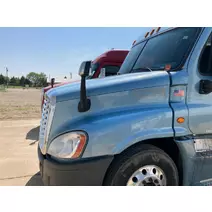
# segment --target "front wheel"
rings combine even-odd
[[[165,152],[158,148],[151,145],[145,145],[135,148],[120,156],[117,159],[113,164],[107,175],[106,179],[105,184],[109,186],[177,186],[179,183],[178,171],[174,162]]]

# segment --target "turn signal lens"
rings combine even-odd
[[[81,134],[80,137],[80,142],[75,152],[72,157],[73,158],[78,158],[81,154],[83,150],[86,143],[86,136]]]
[[[177,120],[177,122],[181,124],[182,123],[184,123],[185,119],[183,117],[179,117]]]

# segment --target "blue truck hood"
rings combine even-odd
[[[100,79],[91,79],[86,81],[87,96],[93,96],[105,94],[131,90],[143,88],[158,87],[170,84],[168,73],[165,71],[153,71],[155,72],[150,72],[136,73],[120,75],[102,78]],[[54,96],[57,102],[67,101],[73,99],[79,99],[80,95],[80,80],[79,82],[75,82],[52,89],[47,92],[47,94],[50,98]]]

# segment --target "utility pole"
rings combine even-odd
[[[72,79],[72,73],[70,71],[70,79]]]
[[[6,85],[8,89],[8,68],[6,66]]]

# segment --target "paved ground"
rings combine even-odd
[[[25,186],[33,186],[37,185],[38,186],[42,185],[39,173],[37,154],[38,137],[39,129],[39,118],[34,120],[22,120],[0,121],[0,186]]]

